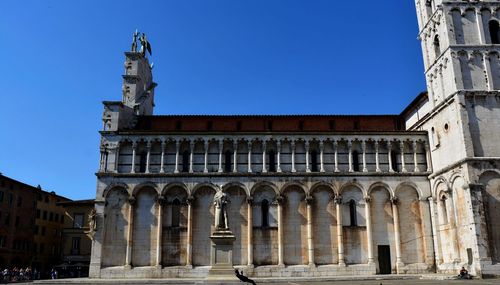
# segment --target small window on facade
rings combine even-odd
[[[208,121],[207,124],[207,130],[211,131],[213,128],[213,122],[212,121]]]
[[[329,126],[330,130],[333,130],[331,131],[335,130],[335,121],[334,120],[330,120],[329,122]]]
[[[440,43],[439,37],[437,34],[434,39],[433,44],[435,56],[436,60],[441,54]]]
[[[269,203],[265,198],[261,203],[261,213],[262,219],[261,223],[262,227],[269,227]]]
[[[225,152],[225,159],[224,168],[225,172],[230,172],[232,171],[231,166],[231,158],[232,154],[229,150]]]
[[[489,27],[491,42],[493,44],[500,44],[500,29],[499,24],[496,20],[492,20],[490,21],[489,22]]]
[[[350,222],[350,226],[357,226],[356,203],[354,200],[350,200],[349,203]]]
[[[172,203],[172,217],[171,226],[174,227],[179,227],[180,223],[180,210],[181,210],[180,206],[180,202],[178,199],[174,199],[174,200]]]
[[[271,172],[276,172],[276,154],[274,150],[270,150],[268,153],[268,171]]]
[[[359,155],[358,151],[354,150],[353,152],[352,150],[352,165],[353,171],[357,172],[360,171],[359,159]]]
[[[83,228],[84,224],[84,214],[79,213],[75,213],[74,215],[73,226],[75,228]]]
[[[359,121],[355,121],[354,120],[353,125],[354,130],[360,130],[360,122]]]
[[[147,170],[146,169],[147,153],[146,152],[142,152],[140,153],[139,162],[139,172],[143,173]]]
[[[74,255],[79,255],[80,253],[80,248],[81,238],[79,237],[73,237],[72,240],[71,254]]]
[[[190,158],[189,157],[190,155],[188,151],[184,151],[182,155],[182,172],[189,172],[189,162]]]
[[[267,121],[267,131],[272,131],[273,129],[273,122],[271,121]]]
[[[318,154],[316,150],[314,150],[310,152],[311,158],[311,169],[309,169],[313,172],[317,172],[318,170]]]
[[[178,131],[182,130],[182,123],[181,121],[177,121],[175,125],[175,130]]]
[[[299,121],[299,130],[302,131],[304,130],[304,121]]]

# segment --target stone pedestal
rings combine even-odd
[[[235,241],[235,237],[230,230],[217,230],[210,237],[212,241],[211,256],[211,264],[212,266],[210,270],[207,279],[238,280],[235,275],[233,264],[233,242]]]

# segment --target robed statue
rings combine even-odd
[[[228,229],[227,209],[227,205],[229,201],[227,197],[227,194],[222,191],[217,191],[214,197],[215,213],[215,225],[216,229]]]
[[[141,37],[139,39],[141,44],[141,48],[140,52],[144,57],[146,54],[146,49],[151,56],[152,54],[151,45],[147,39],[145,33],[142,33]]]

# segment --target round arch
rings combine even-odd
[[[247,196],[248,198],[249,196],[249,192],[247,188],[243,183],[236,181],[231,181],[233,182],[229,182],[223,185],[222,188],[223,191],[226,192],[231,188],[239,188],[243,190]]]
[[[323,187],[327,188],[331,191],[333,195],[336,195],[336,191],[337,192],[334,185],[330,183],[322,181],[321,181],[312,185],[309,190],[309,195],[312,195],[314,192]]]
[[[372,184],[371,184],[367,191],[367,196],[370,196],[372,191],[376,188],[383,188],[389,192],[390,197],[394,197],[395,195],[395,194],[392,188],[387,184],[383,182],[379,181],[380,182],[376,182]]]
[[[305,195],[309,195],[309,192],[306,186],[303,184],[299,182],[295,181],[291,181],[284,184],[281,188],[279,192],[282,196],[286,190],[291,187],[295,186],[299,188],[303,191]]]
[[[394,197],[397,197],[398,192],[404,187],[409,187],[415,190],[417,193],[419,199],[422,199],[423,195],[421,192],[420,188],[414,183],[410,181],[404,181],[397,185],[396,189],[394,191]]]
[[[168,193],[170,191],[175,188],[179,188],[184,190],[186,193],[186,195],[189,195],[189,190],[187,186],[184,183],[180,182],[174,182],[168,184],[162,189],[161,194],[162,196],[166,196]]]
[[[344,191],[348,188],[350,187],[354,187],[360,190],[363,194],[363,196],[366,196],[366,192],[363,186],[357,182],[353,181],[352,181],[345,183],[340,187],[339,192],[340,197]]]
[[[277,186],[274,184],[270,182],[264,181],[260,181],[262,182],[256,182],[258,183],[254,184],[250,190],[250,193],[252,197],[254,193],[254,192],[260,188],[264,187],[268,187],[272,189],[276,195],[279,195],[280,193]]]
[[[109,194],[111,190],[116,190],[114,189],[119,188],[123,191],[127,193],[128,196],[130,192],[130,189],[128,185],[124,183],[120,182],[113,182],[104,189],[102,196],[104,198],[106,198]]]
[[[217,189],[220,187],[212,183],[200,183],[193,187],[191,191],[190,196],[192,196],[196,195],[196,192],[203,188],[208,188],[214,191],[215,192],[217,192]]]
[[[154,189],[158,197],[158,193],[159,193],[157,184],[153,182],[148,182],[150,181],[142,183],[141,183],[135,186],[133,190],[132,191],[132,196],[134,196],[135,197],[139,191],[140,191],[144,188],[148,188],[147,187]]]

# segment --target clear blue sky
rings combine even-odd
[[[2,0],[0,4],[0,53],[1,67],[0,72],[2,119],[0,126],[0,173],[32,185],[41,184],[44,189],[75,199],[95,198],[96,172],[99,158],[99,134],[103,100],[120,100],[124,58],[123,52],[130,48],[132,33],[136,28],[147,33],[153,47],[154,77],[157,84],[155,114],[398,114],[425,86],[415,10],[413,1],[257,0],[108,1]]]

